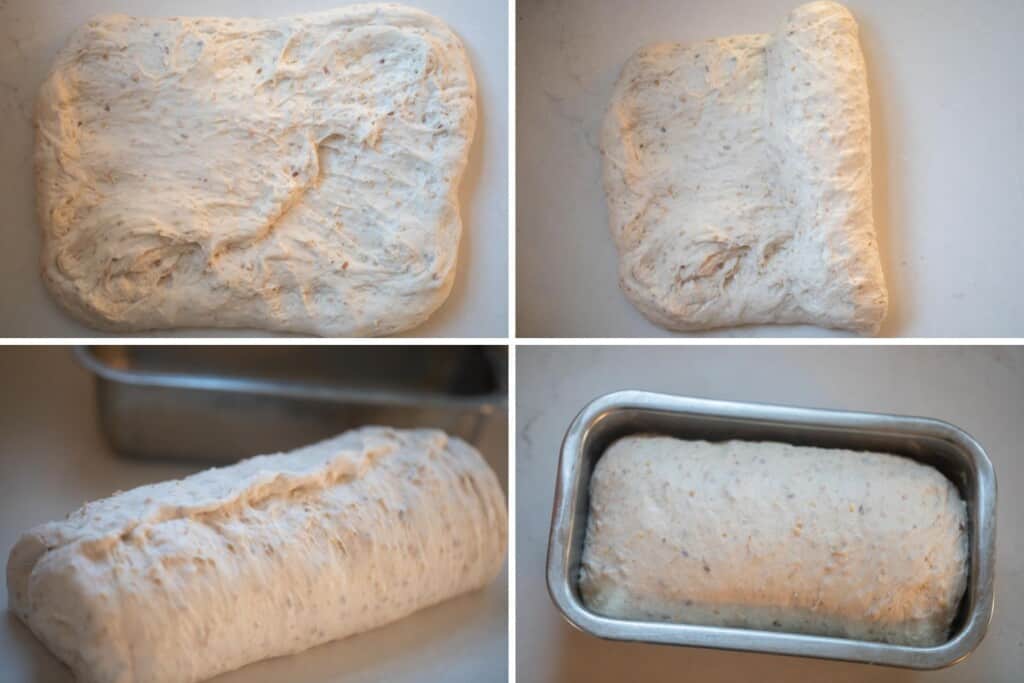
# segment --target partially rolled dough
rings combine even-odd
[[[444,302],[452,286],[461,229],[457,193],[476,123],[475,80],[463,45],[444,23],[423,12],[398,5],[358,5],[322,13],[276,19],[100,17],[79,28],[60,55],[38,98],[36,155],[39,215],[43,233],[42,272],[50,291],[66,309],[87,324],[110,331],[139,331],[183,327],[242,328],[333,336],[385,335],[418,326]]]
[[[865,64],[858,40],[858,26],[848,10],[835,2],[814,2],[793,11],[776,34],[734,36],[693,45],[657,44],[640,50],[625,64],[603,130],[604,178],[612,229],[618,248],[621,286],[630,300],[652,321],[669,329],[685,331],[753,324],[809,324],[875,334],[887,310],[887,297],[873,225],[869,100]]]

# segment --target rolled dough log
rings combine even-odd
[[[66,309],[89,325],[117,332],[187,327],[242,328],[332,336],[385,335],[417,326],[445,301],[454,280],[461,228],[457,192],[476,125],[475,80],[463,45],[440,19],[401,5],[357,5],[322,13],[275,19],[100,17],[79,28],[59,56],[38,97],[36,162],[39,216],[43,234],[42,273],[49,290]]]
[[[894,455],[739,441],[716,443],[683,441],[667,437],[632,436],[614,443],[597,463],[591,480],[589,513],[579,581],[583,601],[592,611],[615,618],[686,623],[802,633],[930,647],[945,642],[967,582],[966,508],[955,486],[935,469]]]
[[[875,334],[888,306],[873,223],[869,99],[865,66],[855,20],[845,8],[833,2],[815,2],[795,9],[776,34],[738,36],[691,45],[657,44],[638,51],[624,67],[603,129],[604,179],[613,234],[618,247],[620,283],[628,298],[652,321],[666,328],[684,331],[753,324],[809,324]]]
[[[193,683],[265,658],[293,653],[386,624],[433,604],[492,582],[504,562],[507,535],[504,497],[495,476],[472,446],[437,431],[365,428],[286,454],[255,457],[235,465],[124,492],[85,506],[64,520],[43,525],[24,534],[12,550],[6,570],[10,607],[82,683]]]

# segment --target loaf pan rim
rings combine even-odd
[[[367,392],[311,384],[303,382],[237,377],[225,377],[207,373],[186,374],[154,371],[125,370],[113,367],[99,359],[93,351],[93,345],[77,345],[71,350],[79,364],[101,381],[138,387],[177,389],[269,396],[281,398],[339,403],[354,402],[389,405],[416,404],[440,408],[471,409],[488,412],[503,409],[507,403],[507,394],[499,390],[476,396],[459,397],[423,394],[410,397],[399,392],[391,392],[379,397]]]

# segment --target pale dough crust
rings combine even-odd
[[[597,613],[618,618],[785,631],[926,647],[945,643],[967,583],[966,507],[955,486],[935,469],[904,458],[885,454],[738,441],[711,443],[642,435],[624,438],[611,446],[595,465],[590,488],[590,506],[579,581],[583,602]]]
[[[737,36],[693,45],[657,44],[638,51],[624,67],[603,129],[604,179],[614,237],[618,247],[620,283],[629,299],[652,321],[672,330],[689,331],[754,324],[808,324],[876,334],[888,306],[873,222],[869,100],[865,63],[859,44],[857,23],[847,9],[833,2],[815,2],[795,9],[776,34]]]
[[[373,336],[400,332],[419,325],[446,300],[454,279],[461,228],[457,194],[476,124],[476,84],[463,44],[439,19],[400,5],[358,5],[322,13],[275,19],[99,17],[77,31],[59,56],[38,98],[36,166],[44,280],[56,299],[79,320],[106,331],[139,331],[176,328],[240,328],[332,336]]]
[[[262,456],[179,480],[145,486],[89,504],[65,518],[27,531],[11,551],[7,569],[9,606],[56,656],[69,665],[80,683],[193,683],[265,658],[290,654],[392,622],[422,608],[490,583],[503,566],[507,540],[505,499],[496,477],[472,446],[438,431],[365,428],[286,454]]]

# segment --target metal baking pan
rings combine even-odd
[[[919,669],[935,669],[952,665],[970,654],[984,637],[993,609],[993,582],[996,523],[996,481],[992,466],[982,447],[965,432],[945,422],[923,418],[706,400],[627,390],[600,397],[583,409],[569,428],[562,445],[548,550],[547,581],[552,599],[570,623],[584,631],[608,639],[790,655],[861,662]],[[936,647],[921,648],[809,635],[681,624],[628,621],[605,617],[587,610],[576,586],[589,506],[589,481],[595,463],[615,440],[634,433],[654,433],[694,440],[768,440],[800,445],[886,452],[904,456],[937,468],[957,486],[967,505],[969,520],[969,582],[948,642]]]
[[[129,457],[221,461],[231,461],[262,453],[289,450],[363,425],[385,425],[400,428],[433,427],[476,443],[493,419],[503,420],[507,401],[504,347],[356,346],[279,347],[163,346],[113,347],[76,347],[76,359],[96,376],[98,414],[103,431],[116,452]]]

